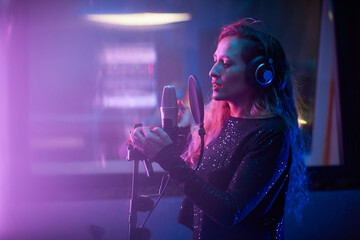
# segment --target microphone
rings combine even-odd
[[[161,127],[170,137],[175,145],[177,144],[178,134],[178,108],[175,87],[168,85],[170,86],[164,86],[163,91],[160,110],[161,114]],[[154,173],[152,165],[149,159],[129,144],[128,148],[129,148],[127,159],[130,160],[143,160],[144,166],[148,177],[152,177]],[[134,128],[142,126],[142,124],[135,124]]]
[[[163,91],[160,110],[161,114],[161,126],[163,130],[167,133],[175,144],[176,144],[177,140],[178,130],[178,109],[176,93],[175,88],[174,86],[168,85],[169,86],[164,86]]]

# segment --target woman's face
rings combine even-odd
[[[256,90],[245,80],[245,70],[246,66],[241,57],[241,50],[245,47],[249,40],[242,40],[235,37],[226,37],[219,42],[217,49],[214,54],[214,64],[208,75],[212,78],[213,94],[212,96],[214,100],[221,100],[230,102],[236,104],[236,105],[247,104],[252,101],[254,95]]]

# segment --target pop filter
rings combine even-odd
[[[198,81],[195,76],[191,75],[190,76],[188,80],[188,89],[190,106],[192,115],[195,122],[197,124],[203,123],[204,119],[204,102],[202,93],[199,82]]]
[[[205,133],[204,124],[204,103],[202,93],[199,82],[197,80],[194,75],[190,75],[189,79],[188,80],[188,87],[190,106],[192,115],[194,120],[197,125],[199,125],[199,129],[198,133],[201,139],[200,154],[197,162],[196,167],[194,170],[198,169],[201,163],[203,155],[204,149],[204,137]]]

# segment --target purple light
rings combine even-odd
[[[0,117],[0,181],[0,239],[6,229],[7,212],[5,211],[9,208],[7,206],[8,190],[9,188],[8,183],[9,156],[8,149],[9,149],[8,144],[9,135],[8,130],[8,100],[7,102],[8,94],[7,74],[6,69],[7,66],[6,61],[6,43],[10,32],[9,29],[11,29],[11,25],[10,22],[7,26],[7,30],[6,32],[0,27]],[[4,18],[0,16],[0,26],[5,26],[6,22]]]

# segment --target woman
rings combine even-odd
[[[298,116],[295,106],[289,68],[284,51],[279,42],[271,36],[254,28],[258,21],[244,19],[223,28],[219,38],[218,46],[214,54],[214,64],[209,74],[212,80],[213,90],[212,101],[206,106],[205,121],[206,132],[204,157],[200,167],[194,171],[190,166],[196,165],[200,150],[199,138],[193,134],[192,141],[182,157],[178,156],[176,149],[169,136],[160,128],[138,128],[129,136],[137,148],[171,174],[171,178],[179,185],[185,195],[179,217],[179,221],[193,230],[193,239],[283,239],[283,220],[286,197],[296,196],[297,201],[296,206],[301,206],[299,199],[304,199],[307,195],[302,191],[305,181],[298,130]],[[187,110],[182,103],[180,108],[186,117]],[[182,125],[190,121],[181,119]]]

